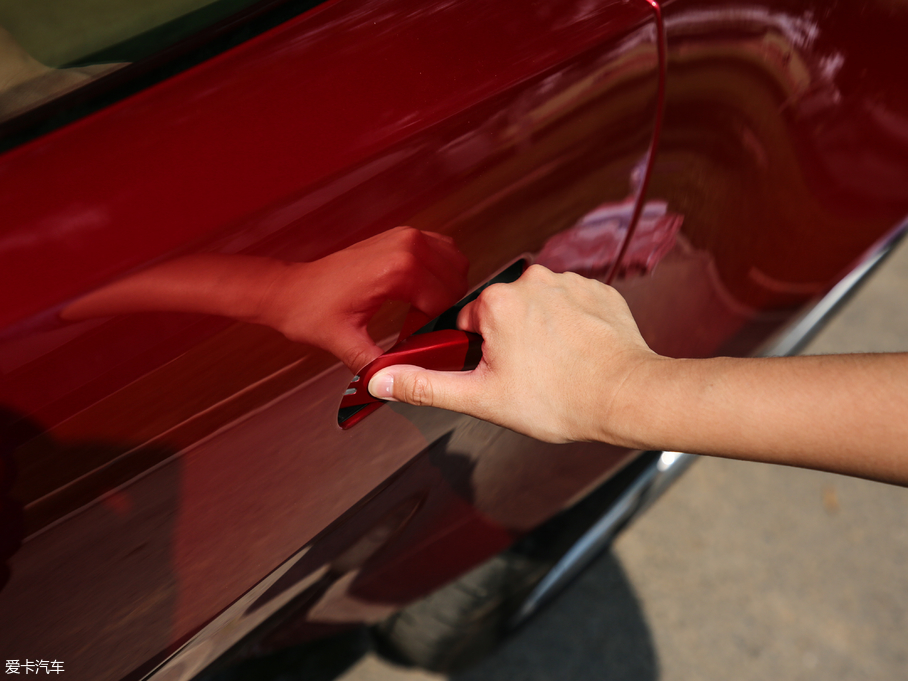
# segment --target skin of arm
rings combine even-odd
[[[183,256],[128,276],[82,296],[63,310],[60,317],[71,321],[143,311],[172,311],[210,314],[270,326],[296,342],[307,343],[330,351],[354,372],[383,353],[368,333],[366,326],[387,299],[407,302],[430,318],[447,309],[467,291],[467,261],[449,237],[399,226],[313,262],[294,263],[265,257],[214,253]]]
[[[457,410],[549,442],[601,441],[631,448],[686,452],[819,469],[908,486],[908,354],[858,355],[754,358],[671,359],[654,354],[644,342],[623,298],[612,287],[572,274],[556,274],[534,265],[516,283],[491,286],[461,312],[457,326],[483,335],[483,361],[471,372],[441,373],[408,366],[389,367],[374,376],[368,390],[379,398]]]

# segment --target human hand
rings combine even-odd
[[[61,318],[72,321],[142,311],[178,311],[218,315],[273,327],[295,342],[308,343],[331,352],[355,372],[383,352],[368,335],[367,324],[385,301],[394,300],[409,303],[429,320],[452,305],[466,293],[468,261],[449,237],[399,226],[313,262],[294,263],[258,256],[204,253],[180,257],[107,284],[70,303],[61,312]]]
[[[411,366],[395,365],[375,374],[368,389],[376,397],[419,405],[434,406],[465,413],[545,441],[556,442],[599,440],[632,447],[636,444],[632,435],[633,417],[624,406],[623,396],[629,388],[628,379],[644,365],[664,360],[646,346],[623,298],[612,287],[571,273],[557,275],[539,265],[529,268],[516,283],[491,285],[459,314],[457,327],[483,335],[483,361],[471,372],[435,372]]]
[[[458,316],[458,327],[483,336],[483,359],[473,372],[435,372],[412,366],[391,366],[374,374],[368,391],[377,398],[439,407],[468,414],[548,442],[601,441],[628,448],[686,452],[817,469],[908,486],[908,457],[903,444],[908,436],[908,394],[903,390],[908,372],[908,353],[755,358],[671,359],[654,354],[643,341],[624,299],[611,287],[572,273],[558,274],[534,265],[516,283],[491,285]]]
[[[316,345],[332,353],[354,372],[383,353],[367,332],[367,325],[382,304],[390,299],[409,303],[429,319],[436,316],[452,305],[466,293],[468,261],[449,237],[408,227],[396,227],[311,263],[288,263],[263,296],[259,314],[252,321],[272,326],[292,340]]]

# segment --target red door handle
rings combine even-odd
[[[482,337],[476,334],[452,329],[446,329],[410,336],[397,344],[381,356],[366,365],[350,383],[342,399],[338,415],[338,422],[342,429],[350,428],[385,403],[370,395],[366,388],[374,374],[385,367],[398,364],[410,364],[433,370],[446,371],[470,370],[478,364],[482,356]]]

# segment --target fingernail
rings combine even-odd
[[[389,373],[385,373],[379,372],[371,379],[368,386],[368,390],[371,395],[379,399],[391,401],[396,401],[393,397],[393,391],[394,377]]]

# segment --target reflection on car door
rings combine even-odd
[[[297,342],[269,326],[246,323],[238,310],[146,306],[73,321],[67,311],[94,294],[190,263],[244,262],[321,263],[401,224],[450,237],[469,263],[464,287],[475,287],[524,254],[571,253],[552,241],[596,210],[633,207],[651,141],[658,89],[655,31],[649,3],[612,0],[545,3],[388,1],[327,3],[219,56],[0,157],[4,188],[0,278],[9,294],[0,321],[1,396],[19,470],[11,495],[24,507],[25,544],[8,560],[12,576],[0,594],[0,635],[13,655],[54,654],[73,678],[114,679],[152,668],[344,515],[349,531],[330,560],[335,595],[311,614],[319,623],[369,621],[452,578],[572,501],[627,460],[628,452],[578,445],[547,457],[549,447],[453,414],[398,405],[380,409],[347,432],[337,426],[337,409],[352,372],[328,351],[331,341]],[[629,225],[627,220],[583,232],[578,254],[609,270]],[[369,327],[373,337],[390,343],[401,329],[407,306],[383,303]],[[327,304],[341,282],[381,288],[358,269],[324,269],[339,282],[329,295],[300,295],[302,307]],[[357,571],[361,606],[345,597],[343,576]],[[394,535],[394,551],[357,550]],[[237,282],[227,275],[213,300]],[[581,258],[563,269],[590,270]],[[375,555],[371,574],[362,573],[366,558]]]

